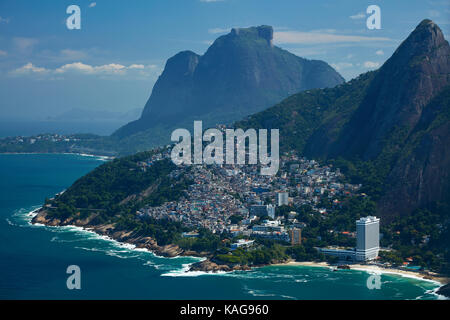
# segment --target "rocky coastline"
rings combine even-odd
[[[31,221],[34,224],[41,224],[54,227],[61,226],[77,226],[122,243],[132,244],[141,249],[145,249],[159,256],[171,258],[182,256],[200,257],[205,259],[201,261],[191,264],[186,272],[198,271],[211,273],[241,271],[247,271],[257,267],[261,267],[269,265],[304,265],[326,267],[331,266],[326,263],[283,261],[272,260],[270,264],[260,265],[252,265],[252,266],[236,264],[224,264],[214,259],[214,255],[210,252],[199,252],[191,250],[184,250],[175,244],[170,244],[162,246],[158,245],[154,238],[136,235],[132,231],[124,230],[116,230],[115,224],[102,224],[98,225],[90,223],[97,215],[92,213],[88,218],[84,219],[71,217],[62,221],[59,219],[48,217],[48,211],[43,207],[35,211],[36,214]],[[443,278],[436,275],[434,277],[424,276],[420,273],[408,271],[420,278],[438,281],[443,284],[437,293],[450,298],[450,285],[447,278]],[[359,269],[354,266],[345,269]],[[364,269],[371,266],[359,266]],[[391,270],[394,273],[401,271],[396,270]],[[409,273],[404,271],[402,273]]]
[[[173,257],[185,255],[191,255],[202,256],[203,253],[199,253],[192,251],[186,252],[176,245],[172,244],[161,246],[151,237],[139,236],[134,235],[132,231],[124,230],[116,230],[115,225],[113,224],[105,224],[95,225],[90,222],[95,218],[96,214],[91,215],[85,219],[78,219],[70,217],[65,220],[58,219],[49,217],[47,212],[43,207],[37,211],[36,216],[30,221],[34,224],[42,224],[48,226],[74,226],[81,227],[89,231],[92,231],[100,235],[108,237],[119,242],[131,244],[136,246],[136,248],[146,249],[160,256],[167,257]]]
[[[447,284],[439,288],[439,289],[436,293],[450,299],[450,283],[447,283]]]
[[[116,230],[114,224],[105,224],[95,225],[90,222],[95,218],[96,214],[91,215],[85,219],[70,217],[64,220],[49,217],[48,212],[45,208],[41,208],[35,211],[36,214],[31,221],[34,224],[41,224],[52,227],[65,226],[72,226],[81,227],[85,229],[110,238],[119,242],[135,245],[136,248],[145,249],[159,256],[171,258],[181,256],[189,256],[206,258],[205,260],[192,264],[187,272],[192,271],[215,272],[229,272],[239,270],[250,270],[251,267],[239,265],[226,265],[212,260],[213,255],[209,252],[199,252],[191,250],[184,250],[177,245],[171,244],[161,246],[157,244],[156,240],[150,237],[140,236],[135,235],[133,231],[123,230]]]

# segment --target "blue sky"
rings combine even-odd
[[[154,83],[161,72],[167,59],[182,50],[191,50],[202,55],[215,38],[228,32],[231,27],[245,27],[266,24],[275,28],[275,44],[300,56],[310,59],[321,59],[331,64],[348,80],[362,73],[379,67],[423,18],[431,18],[443,29],[446,38],[449,34],[450,1],[446,0],[390,0],[386,1],[336,0],[149,0],[99,0],[95,1],[75,0],[0,0],[0,119],[20,118],[41,119],[75,108],[122,111],[143,107],[150,94]],[[73,3],[81,8],[81,30],[68,30],[66,26],[66,8]],[[366,8],[374,3],[381,8],[381,30],[369,30],[366,26]]]

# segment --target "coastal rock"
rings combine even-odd
[[[44,224],[48,226],[58,226],[73,225],[86,228],[95,232],[101,235],[105,235],[119,242],[127,243],[135,245],[138,248],[143,248],[165,257],[175,257],[184,254],[184,251],[179,247],[177,245],[171,244],[163,246],[159,246],[155,240],[150,237],[136,236],[133,231],[125,230],[115,230],[115,224],[95,225],[90,225],[91,221],[95,218],[95,214],[90,215],[88,218],[82,219],[74,219],[73,216],[62,221],[59,219],[49,217],[47,211],[41,209],[36,216],[32,219],[32,223]]]
[[[45,211],[41,211],[32,219],[32,223],[34,224],[36,223],[43,224],[47,224],[48,220],[47,219],[47,213]]]
[[[437,294],[442,295],[448,298],[450,298],[450,283],[445,285],[438,289]]]
[[[211,257],[211,253],[210,252],[206,252],[204,251],[200,252],[192,250],[187,250],[189,251],[182,251],[184,252],[180,255],[187,256],[205,257]]]
[[[36,216],[32,219],[32,223],[35,224],[35,223],[44,224],[50,226],[56,226],[63,225],[61,222],[61,220],[53,218],[50,218],[45,210],[40,210]]]
[[[180,249],[177,245],[169,244],[171,245],[166,245],[159,248],[158,253],[159,254],[166,257],[175,257],[179,255],[183,252],[181,248]]]
[[[115,224],[107,224],[103,225],[98,225],[93,227],[92,230],[96,232],[97,233],[103,234],[107,234],[111,233],[112,230],[114,230]]]
[[[251,270],[251,268],[245,265],[235,265],[231,266],[222,264],[219,264],[208,259],[206,259],[206,260],[192,264],[190,267],[189,271],[193,271],[214,272],[224,271],[226,272],[244,270]]]
[[[209,260],[205,260],[200,262],[192,264],[189,271],[199,271],[210,272],[227,271],[231,271],[230,267],[226,265],[219,265]]]

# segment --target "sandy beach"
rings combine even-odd
[[[441,286],[450,283],[450,279],[442,276],[430,273],[431,274],[425,274],[417,271],[404,270],[393,268],[387,268],[375,265],[351,264],[349,266],[351,270],[355,270],[364,271],[370,273],[374,273],[393,274],[405,277],[413,278],[428,281],[438,282]],[[274,265],[281,266],[302,266],[315,267],[329,268],[334,267],[325,262],[302,262],[291,261],[284,263],[276,264]]]

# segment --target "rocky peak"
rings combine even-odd
[[[337,153],[345,148],[348,156],[358,155],[365,159],[372,159],[378,156],[384,146],[384,141],[394,134],[396,130],[402,128],[407,136],[420,118],[423,109],[435,95],[450,83],[450,48],[440,28],[430,20],[423,20],[378,71],[368,90],[364,101],[347,126],[347,128],[338,144]]]
[[[195,53],[191,51],[182,51],[177,54],[169,59],[166,64],[165,72],[170,74],[172,73],[176,75],[185,75],[192,74],[197,66],[199,61],[200,56]]]
[[[271,26],[263,25],[262,26],[246,28],[233,28],[229,34],[233,37],[240,37],[250,39],[262,39],[266,40],[269,45],[273,47],[272,39],[273,41],[273,29]]]
[[[449,44],[445,39],[441,29],[431,20],[426,19],[421,22],[402,44],[399,47],[388,61],[392,61],[396,62],[408,60],[415,57],[420,58],[427,54],[433,54],[437,51],[445,50],[448,54]]]

